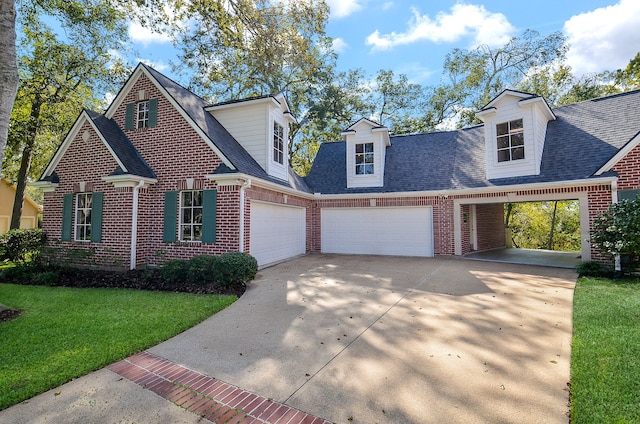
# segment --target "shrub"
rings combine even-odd
[[[245,283],[255,278],[258,270],[257,260],[249,254],[237,252],[229,252],[218,257],[215,263],[215,275],[217,282],[220,286],[229,286],[237,284]]]
[[[612,268],[605,266],[600,263],[592,261],[586,261],[588,262],[583,262],[576,267],[576,271],[577,271],[580,277],[605,277],[610,278],[614,275],[614,271]]]
[[[25,262],[32,256],[39,256],[46,239],[45,234],[39,229],[15,229],[0,235],[0,260],[8,260],[14,262]]]
[[[178,286],[186,281],[189,269],[189,265],[187,261],[175,259],[164,262],[162,267],[161,272],[163,279],[168,283],[173,286]]]
[[[592,241],[595,246],[612,256],[623,255],[628,262],[624,264],[626,269],[633,269],[640,254],[640,196],[633,200],[623,200],[610,206],[609,209],[596,219],[593,224]]]
[[[217,260],[216,256],[204,255],[199,255],[191,258],[188,262],[188,270],[187,279],[190,283],[198,285],[206,285],[215,283],[216,278],[215,271],[215,264]]]

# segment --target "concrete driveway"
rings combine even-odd
[[[409,423],[474,422],[567,423],[572,299],[576,276],[572,270],[443,258],[430,259],[326,255],[314,254],[263,270],[238,302],[200,325],[150,350],[151,353],[336,423]]]
[[[206,321],[136,357],[145,362],[148,355],[172,362],[166,374],[188,370],[182,379],[219,380],[256,394],[267,403],[273,400],[334,423],[567,423],[572,299],[576,276],[572,270],[447,258],[431,259],[326,255],[314,254],[262,270],[239,301]],[[29,423],[136,422],[140,423],[209,422],[144,388],[145,375],[127,376],[128,361],[122,361],[0,412],[0,422]],[[264,421],[247,418],[244,422],[282,422],[274,415]],[[311,422],[314,417],[305,417],[298,422]]]

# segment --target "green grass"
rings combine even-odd
[[[573,424],[596,423],[640,423],[640,280],[629,280],[623,281],[595,278],[580,278],[576,287],[574,299],[573,325],[574,329],[571,370],[571,420]]]
[[[15,309],[23,310],[21,316],[11,321],[0,323],[0,410],[150,347],[179,333],[221,310],[235,301],[237,296],[201,295],[116,289],[86,289],[0,284],[0,303]]]

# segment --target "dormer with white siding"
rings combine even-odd
[[[216,118],[269,175],[284,180],[288,180],[289,153],[289,123],[295,122],[284,96],[282,94],[275,96],[268,95],[256,98],[220,103],[207,107],[206,110]]]
[[[486,171],[487,179],[492,179],[539,175],[546,134],[547,124],[550,120],[555,120],[555,116],[543,98],[532,94],[509,90],[505,90],[490,102],[476,114],[484,123],[484,129],[486,160]]]
[[[384,183],[384,174],[386,151],[386,147],[391,146],[390,142],[389,133],[387,128],[367,119],[363,118],[352,125],[342,133],[346,140],[347,188],[366,187],[382,187]]]

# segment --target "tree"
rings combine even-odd
[[[453,118],[458,121],[457,126],[461,127],[478,123],[474,114],[504,89],[517,87],[532,71],[538,70],[563,61],[567,49],[565,36],[558,32],[542,38],[537,31],[527,30],[520,36],[513,38],[502,47],[496,48],[486,45],[481,45],[472,50],[455,49],[446,56],[443,73],[446,81],[431,93],[432,100],[426,103],[430,106],[423,118],[426,127],[433,127]]]
[[[403,74],[395,75],[393,71],[389,70],[379,70],[375,79],[375,88],[372,90],[370,102],[374,110],[373,117],[380,123],[388,127],[394,133],[407,133],[416,132],[415,123],[412,117],[415,116],[422,107],[424,100],[424,92],[422,87],[418,84],[414,83],[410,83],[407,76]]]
[[[17,89],[18,81],[18,75],[16,53],[16,36],[15,25],[16,13],[13,0],[0,0],[0,158],[4,157],[4,152],[7,141],[10,117]],[[0,162],[0,173],[2,170],[2,165]]]
[[[61,40],[40,18],[48,13],[47,5],[42,6],[36,3],[25,3],[19,8],[23,35],[19,65],[21,80],[18,91],[18,99],[12,121],[9,144],[13,153],[19,152],[20,165],[16,178],[17,183],[11,222],[11,229],[19,228],[24,196],[34,150],[38,140],[50,139],[51,133],[62,134],[69,128],[69,115],[60,114],[61,110],[72,108],[74,119],[87,102],[96,103],[91,90],[100,85],[107,87],[112,80],[112,70],[121,68],[108,66],[110,57],[109,50],[115,43],[123,39],[126,33],[121,14],[107,3],[95,2],[92,9],[79,4],[65,6],[66,11],[59,23],[67,30],[66,39]]]
[[[505,206],[505,227],[510,229],[514,247],[520,248],[577,251],[581,251],[581,241],[579,207],[578,201],[551,201],[545,202],[510,203]]]
[[[591,236],[592,243],[596,247],[613,258],[622,255],[629,259],[629,267],[634,268],[638,263],[640,256],[640,196],[633,200],[622,200],[611,205],[608,210],[595,219]]]

